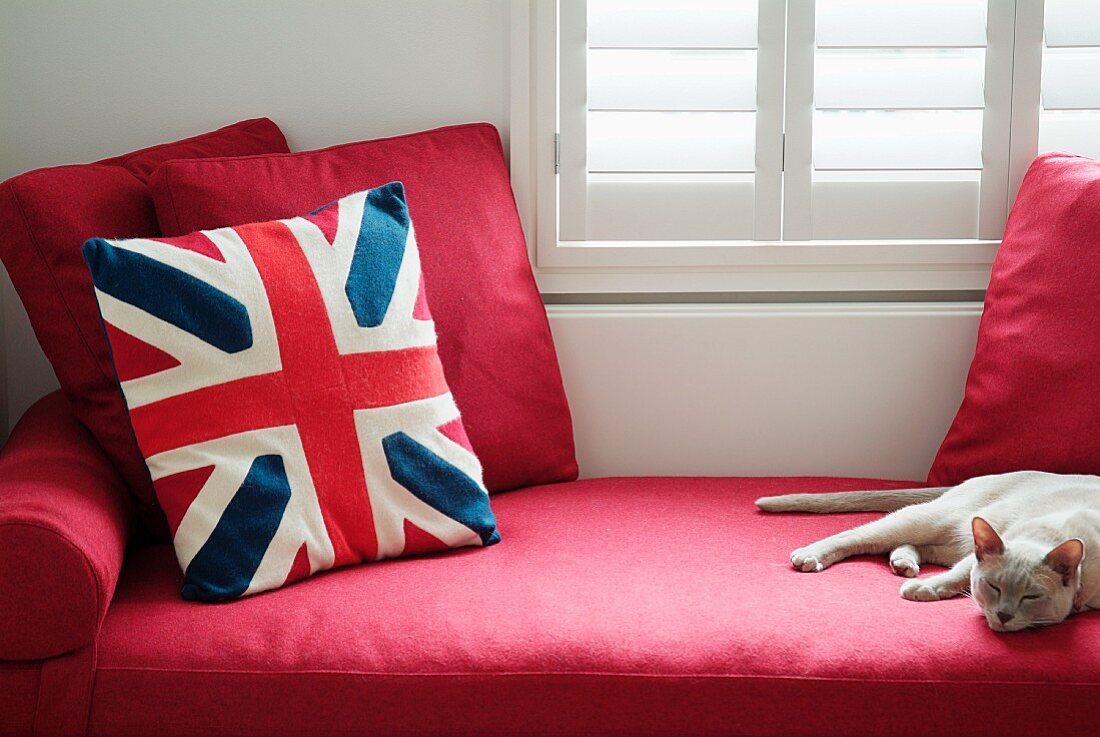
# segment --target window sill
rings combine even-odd
[[[561,242],[550,248],[538,248],[535,273],[543,294],[619,294],[787,292],[968,292],[985,290],[999,241],[937,240],[933,241],[830,241],[773,243]]]

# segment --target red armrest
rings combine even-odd
[[[132,504],[123,481],[89,433],[75,421],[63,396],[57,391],[34,404],[20,420],[0,454],[0,660],[41,659],[58,655],[90,644],[96,636],[116,586],[131,525]]]

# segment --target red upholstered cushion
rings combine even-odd
[[[492,491],[575,478],[577,473],[570,417],[546,316],[532,275],[497,132],[489,124],[474,124],[296,154],[169,162],[153,175],[152,185],[160,225],[166,235],[294,216],[353,192],[401,180],[414,216],[427,290],[439,336],[439,350],[447,378],[463,416],[469,438],[484,467],[486,486]]]
[[[47,168],[25,173],[0,184],[0,256],[28,313],[33,329],[78,419],[93,433],[144,505],[143,516],[153,521],[159,518],[149,478],[130,431],[100,322],[89,274],[81,255],[81,246],[89,237],[128,237],[160,234],[146,182],[147,175],[165,160],[198,156],[215,156],[289,151],[282,133],[272,121],[262,118],[242,122],[199,136],[138,151],[98,163]]]
[[[1100,161],[1055,152],[1038,157],[1025,176],[994,263],[963,402],[929,472],[930,484],[953,485],[971,477],[1020,470],[1037,470],[1062,473],[1100,474],[1100,325]]]
[[[92,643],[113,595],[129,533],[132,505],[123,481],[86,429],[74,420],[64,397],[57,391],[33,405],[16,426],[0,454],[0,660],[50,658]]]
[[[101,635],[91,732],[112,735],[234,733],[383,734],[690,734],[938,737],[1030,733],[1019,725],[1041,724],[1044,734],[1091,735],[1100,687],[1100,615],[1084,614],[1049,629],[1003,635],[991,631],[970,599],[920,604],[904,600],[884,558],[852,559],[817,575],[794,572],[786,559],[791,549],[875,516],[763,515],[751,503],[757,496],[799,491],[899,487],[904,483],[861,480],[638,478],[582,481],[497,495],[493,506],[507,539],[490,554],[472,550],[428,558],[404,559],[323,574],[279,592],[209,608],[178,599],[180,574],[168,546],[147,548],[131,555]]]

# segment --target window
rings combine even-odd
[[[1087,0],[573,0],[530,3],[531,64],[538,79],[532,91],[533,180],[537,189],[537,261],[541,282],[584,281],[589,292],[616,281],[618,291],[885,289],[983,289],[1010,204],[1027,164],[1037,151],[1058,148],[1100,155],[1100,3]],[[541,156],[553,154],[552,171]]]

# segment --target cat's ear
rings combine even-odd
[[[1077,570],[1081,562],[1084,552],[1083,542],[1075,537],[1063,543],[1051,550],[1044,559],[1044,563],[1062,576],[1063,585],[1069,585],[1071,577]]]
[[[972,521],[972,529],[974,538],[975,552],[976,557],[980,561],[989,555],[1000,555],[1004,553],[1004,543],[994,529],[982,517],[974,517]]]

